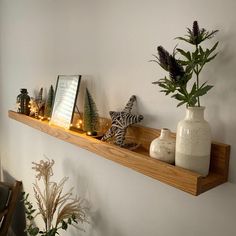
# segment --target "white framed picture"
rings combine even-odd
[[[69,129],[72,121],[75,107],[78,93],[81,79],[82,75],[59,75],[57,79],[57,82],[55,96],[54,100],[52,113],[51,118],[49,124],[60,126],[64,128]]]

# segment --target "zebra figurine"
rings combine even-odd
[[[121,147],[125,147],[125,137],[127,129],[130,125],[138,123],[143,120],[143,116],[141,115],[135,115],[131,113],[132,108],[136,100],[136,96],[134,94],[129,100],[124,109],[120,112],[110,111],[109,113],[111,117],[112,121],[110,129],[106,132],[101,141],[105,141],[115,136],[115,144],[116,144]]]

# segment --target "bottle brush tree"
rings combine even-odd
[[[46,118],[50,118],[51,116],[52,109],[53,105],[54,97],[54,90],[52,85],[51,85],[49,90],[46,103],[45,107],[45,111],[44,115]]]
[[[95,135],[97,134],[96,129],[97,131],[98,121],[98,114],[96,105],[88,89],[86,88],[85,98],[84,103],[84,112],[83,116],[84,130],[85,131],[88,133],[86,134]]]

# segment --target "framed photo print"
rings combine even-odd
[[[60,126],[64,128],[69,129],[72,121],[78,93],[81,79],[82,75],[59,75],[57,79],[57,82],[55,96],[54,100],[52,113],[50,121],[50,124]]]

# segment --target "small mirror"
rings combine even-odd
[[[69,129],[72,121],[78,93],[81,79],[82,75],[59,75],[57,81],[56,89],[53,107],[52,114],[50,121],[50,124],[57,125],[67,129]]]

